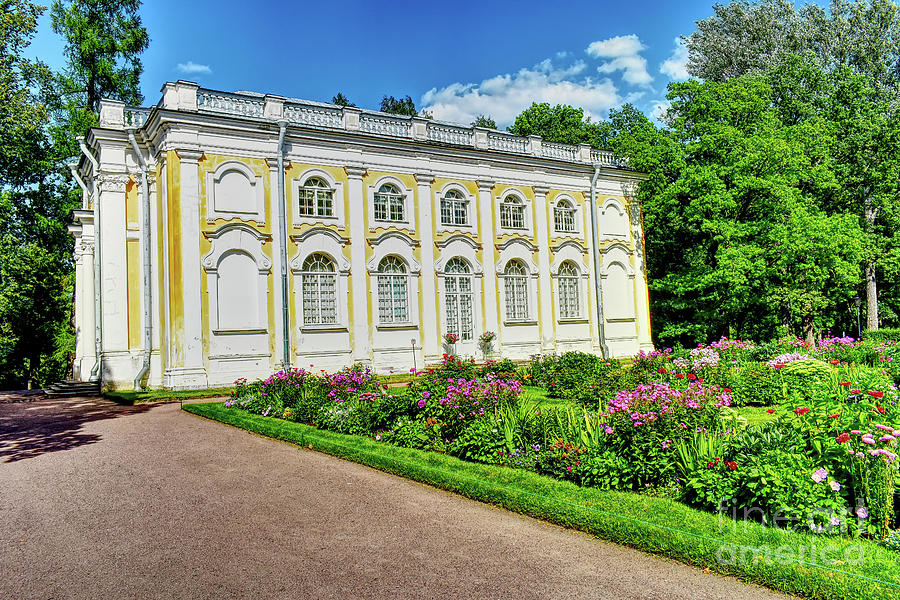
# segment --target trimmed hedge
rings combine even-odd
[[[338,434],[299,424],[225,408],[222,403],[186,404],[183,410],[249,431],[342,458],[526,515],[596,535],[600,538],[669,557],[780,591],[810,598],[836,600],[854,599],[895,600],[900,594],[900,563],[897,553],[867,541],[821,536],[766,527],[750,522],[735,523],[667,499],[632,493],[584,488],[522,470],[471,463],[440,454],[391,446],[362,437]],[[801,564],[794,560],[753,560],[758,550],[765,547],[773,552],[782,547],[790,548],[794,557],[804,548],[808,562]],[[863,564],[821,564],[822,550],[830,548],[829,557],[841,557],[848,549],[862,549]],[[727,559],[735,555],[742,559],[733,562]]]

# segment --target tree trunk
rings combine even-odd
[[[872,255],[867,261],[865,268],[866,292],[866,330],[878,330],[879,324],[877,289],[875,269],[875,259]],[[873,207],[870,197],[867,196],[865,200],[865,211],[866,231],[870,236],[874,231],[875,220],[878,212],[877,208]]]

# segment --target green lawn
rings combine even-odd
[[[634,493],[584,488],[527,471],[467,462],[442,454],[397,447],[358,436],[343,435],[292,422],[225,408],[223,403],[185,404],[186,411],[267,436],[356,462],[533,517],[592,534],[600,538],[669,557],[788,593],[810,598],[834,600],[896,600],[900,591],[900,563],[897,553],[870,542],[764,527],[754,522],[721,521],[718,515],[692,509],[673,500]]]
[[[102,395],[108,399],[123,405],[130,405],[154,402],[181,401],[190,399],[231,396],[234,387],[220,387],[218,388],[207,388],[195,390],[183,390],[179,391],[163,390],[126,391],[122,390],[106,392]]]

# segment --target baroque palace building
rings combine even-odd
[[[481,358],[480,335],[493,331],[493,355],[523,360],[534,354],[578,350],[619,358],[652,348],[643,249],[642,216],[633,191],[642,175],[627,169],[608,152],[514,136],[506,132],[247,92],[224,93],[182,81],[163,85],[161,101],[151,108],[133,108],[114,101],[102,102],[99,124],[81,140],[81,160],[70,166],[84,193],[70,230],[76,239],[76,379],[101,380],[104,388],[161,387],[177,389],[231,384],[235,379],[265,377],[282,366],[329,370],[364,362],[380,372],[399,371],[440,361],[445,333],[457,334],[456,354]]]

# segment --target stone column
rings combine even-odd
[[[441,355],[437,317],[436,278],[434,267],[434,240],[432,215],[433,211],[432,185],[435,177],[430,173],[417,173],[416,178],[418,185],[417,191],[419,211],[419,229],[421,233],[421,260],[422,264],[421,285],[423,312],[421,316],[423,335],[423,347],[425,363],[436,362],[440,359]]]
[[[553,352],[555,345],[555,335],[552,287],[550,271],[549,230],[548,231],[547,196],[549,188],[542,186],[534,186],[535,235],[538,248],[540,325],[542,352]]]
[[[98,211],[102,262],[101,268],[102,306],[102,349],[104,366],[102,379],[117,387],[127,384],[133,378],[132,367],[128,344],[127,278],[125,192],[129,177],[126,173],[103,173],[98,177],[99,183]]]
[[[202,155],[202,151],[191,149],[177,149],[180,166],[180,198],[170,198],[169,202],[178,202],[180,206],[180,223],[172,224],[180,229],[180,246],[174,250],[181,258],[181,294],[178,300],[181,304],[183,319],[182,323],[173,323],[173,331],[175,356],[174,367],[168,374],[168,385],[177,388],[202,387],[207,385],[207,377],[203,357],[202,309],[201,284],[199,170],[198,161]]]
[[[362,179],[366,172],[366,168],[356,167],[345,167],[348,177],[348,198],[350,218],[349,222],[351,255],[351,319],[353,355],[354,362],[371,363],[371,352],[370,329],[368,310],[369,306],[369,296],[367,288],[366,249],[366,221],[367,209],[364,196]]]
[[[500,329],[497,308],[497,281],[495,265],[496,259],[494,220],[494,210],[492,192],[494,185],[494,181],[482,179],[478,181],[478,209],[481,219],[480,226],[483,243],[483,263],[484,325],[481,331],[492,331],[499,337]],[[495,349],[499,347],[499,339],[495,339]]]

